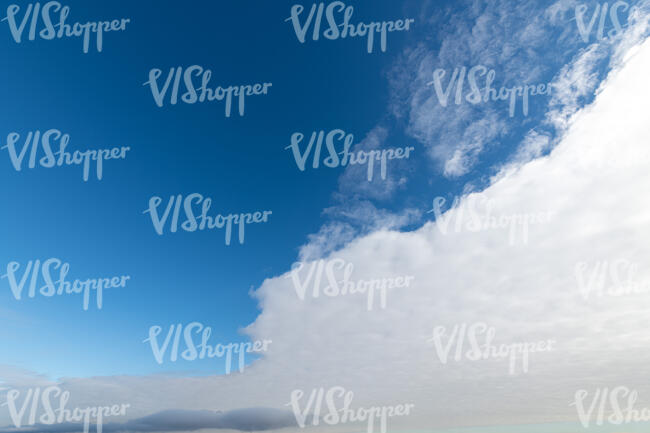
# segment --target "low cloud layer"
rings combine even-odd
[[[297,426],[295,417],[291,412],[268,408],[247,408],[223,412],[184,410],[167,410],[144,417],[130,420],[124,423],[109,423],[103,424],[103,432],[108,433],[135,432],[180,432],[210,429],[248,431],[263,431]],[[0,428],[0,433],[32,432],[37,433],[79,433],[84,431],[84,424],[63,423],[50,425],[40,424],[18,428],[12,427]],[[90,431],[95,431],[93,426]]]

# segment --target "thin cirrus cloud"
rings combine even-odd
[[[517,102],[516,115],[510,119],[507,102],[490,102],[473,105],[464,101],[457,106],[453,101],[453,93],[447,106],[441,105],[432,86],[428,86],[434,70],[440,68],[446,71],[443,83],[447,83],[454,69],[482,65],[497,72],[493,87],[511,87],[551,82],[559,73],[553,103],[556,111],[574,111],[589,100],[576,100],[593,94],[593,88],[603,79],[604,66],[612,50],[620,41],[616,38],[598,41],[593,34],[588,43],[583,42],[575,20],[575,7],[582,3],[594,9],[598,2],[582,2],[561,0],[554,3],[543,1],[463,1],[458,4],[467,6],[468,14],[434,12],[435,2],[425,2],[421,23],[434,36],[407,49],[389,73],[392,97],[391,112],[399,119],[403,119],[408,134],[426,147],[437,168],[445,177],[456,178],[469,174],[487,150],[503,146],[503,142],[522,140],[520,129],[536,125],[539,133],[555,136],[559,125],[546,122],[543,113],[551,101],[545,96],[530,96],[531,111],[527,118],[521,117],[521,97]],[[621,24],[628,27],[632,17],[624,13]],[[648,7],[648,1],[637,2],[638,12]],[[573,68],[574,75],[567,75],[563,67],[570,64]],[[584,50],[590,51],[590,56],[581,55]],[[477,83],[483,89],[484,78]]]

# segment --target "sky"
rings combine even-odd
[[[70,407],[129,403],[128,414],[104,420],[104,431],[297,431],[301,428],[290,403],[295,390],[304,390],[303,409],[312,390],[341,387],[354,393],[354,407],[414,404],[412,415],[388,418],[389,432],[643,432],[644,424],[585,423],[573,399],[579,393],[622,387],[638,394],[637,408],[650,407],[648,375],[647,293],[600,296],[589,292],[598,278],[631,281],[650,290],[647,245],[650,210],[644,200],[647,188],[650,45],[647,2],[503,1],[362,1],[355,2],[351,23],[413,19],[410,30],[388,33],[385,53],[378,39],[369,54],[365,38],[313,39],[310,26],[303,44],[290,17],[300,3],[299,29],[313,4],[289,2],[190,2],[186,8],[170,2],[69,2],[68,23],[129,18],[124,31],[104,32],[101,53],[91,41],[87,54],[79,38],[28,40],[29,22],[19,44],[13,38],[9,19],[0,22],[0,41],[8,67],[0,70],[4,98],[0,147],[0,183],[7,185],[0,227],[0,393],[54,386],[70,391]],[[29,150],[19,172],[12,163],[9,143],[16,132],[18,152],[29,132],[52,129],[70,135],[69,151],[130,146],[125,158],[105,160],[101,181],[92,169],[86,182],[80,166],[28,168]],[[171,196],[195,193],[213,199],[209,215],[269,211],[268,222],[246,225],[242,244],[235,228],[228,246],[222,230],[156,232],[150,198],[163,198],[156,215],[161,216]],[[129,276],[126,286],[104,289],[101,309],[92,295],[85,311],[81,295],[28,297],[29,281],[18,300],[10,287],[10,264],[19,263],[18,279],[29,261],[52,259],[70,263],[69,280]],[[246,96],[243,117],[235,103],[228,117],[222,101],[157,105],[149,71],[160,69],[159,90],[172,67],[211,69],[210,87],[270,83],[267,94]],[[434,329],[484,323],[496,330],[495,343],[553,341],[553,349],[530,354],[529,361],[454,359],[455,345],[444,363]],[[162,347],[171,325],[196,323],[211,329],[210,344],[269,341],[267,349],[228,369],[224,359],[157,359],[150,331],[160,326],[156,344]],[[385,177],[378,162],[370,182],[366,165],[329,167],[321,160],[317,169],[310,154],[302,171],[290,147],[300,132],[302,153],[314,132],[352,134],[352,150],[365,152],[412,147],[409,158],[387,160]],[[329,263],[336,272],[351,263],[352,281],[410,277],[410,283],[389,290],[384,303],[365,294],[313,297],[311,282],[322,277],[326,289]],[[494,89],[546,84],[551,91],[529,97],[527,114],[519,97],[511,114],[508,100],[469,102],[471,69],[483,66],[482,90],[490,70]],[[476,213],[490,217],[536,215],[526,227],[477,227],[463,218]],[[8,406],[0,404],[0,431],[81,431],[79,425],[16,426]],[[365,431],[364,423],[315,426],[313,410],[304,429],[319,431]],[[463,94],[447,84],[457,74],[467,75]],[[28,3],[20,3],[19,21]]]

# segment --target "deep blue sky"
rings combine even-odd
[[[287,18],[292,2],[191,2],[182,4],[150,1],[68,2],[71,12],[67,22],[131,18],[126,31],[105,33],[103,51],[84,54],[80,38],[13,42],[6,20],[0,24],[0,45],[6,65],[0,71],[3,100],[0,127],[3,146],[8,134],[55,128],[71,135],[70,151],[130,145],[126,160],[106,161],[103,180],[83,182],[79,166],[14,170],[5,148],[0,153],[0,182],[4,187],[0,229],[0,261],[4,275],[7,263],[56,257],[71,263],[71,279],[130,274],[127,288],[105,290],[103,310],[82,311],[80,295],[14,300],[6,279],[0,280],[0,305],[9,325],[0,331],[3,341],[0,362],[57,376],[76,375],[140,374],[174,370],[219,371],[222,363],[214,360],[155,364],[149,345],[142,343],[150,326],[197,321],[213,327],[213,343],[242,340],[237,329],[252,322],[258,311],[248,292],[266,278],[285,272],[296,259],[298,248],[323,222],[322,210],[330,205],[342,168],[298,171],[290,152],[284,149],[292,133],[342,128],[360,139],[385,116],[388,92],[384,73],[410,34],[391,33],[387,53],[366,54],[364,39],[299,43]],[[142,215],[152,195],[186,194],[197,192],[213,199],[211,214],[272,209],[270,223],[247,226],[245,244],[224,245],[223,231],[156,235],[148,215]],[[150,69],[198,64],[213,71],[211,85],[273,82],[269,95],[247,98],[245,117],[224,117],[221,102],[156,107],[148,87],[143,86]],[[367,20],[405,18],[404,6],[392,2],[373,2],[370,8],[357,7],[355,18]]]

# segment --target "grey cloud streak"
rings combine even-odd
[[[272,408],[246,408],[222,412],[216,412],[204,410],[166,410],[154,414],[120,423],[111,422],[103,424],[103,433],[136,432],[169,432],[192,431],[204,429],[225,429],[245,431],[261,431],[291,427],[298,427],[295,418],[291,412]],[[18,428],[14,427],[0,428],[0,433],[26,433],[30,432],[47,433],[72,433],[83,432],[84,424],[63,423],[50,425],[40,424]],[[95,426],[91,423],[90,431],[95,431]]]

